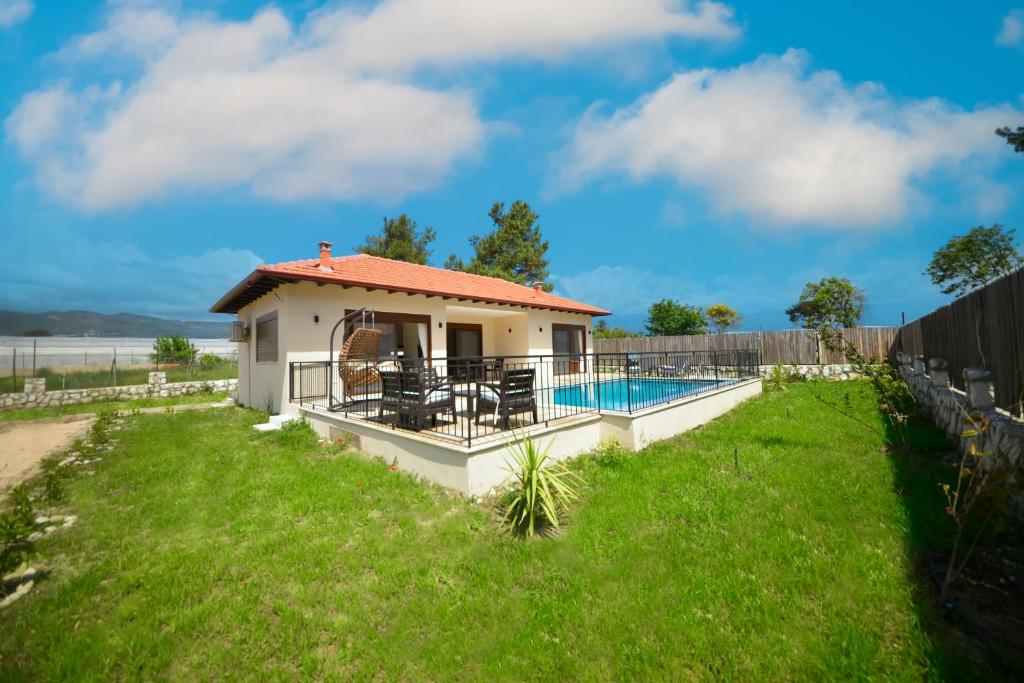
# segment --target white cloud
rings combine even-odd
[[[320,14],[312,24],[311,32],[332,43],[332,52],[341,63],[372,70],[402,71],[430,64],[448,64],[512,58],[533,59],[558,59],[573,51],[605,47],[610,44],[674,36],[713,39],[730,39],[739,35],[730,7],[716,2],[700,1],[693,10],[682,0],[522,0],[515,2],[468,0],[385,0],[367,13],[346,9]]]
[[[1007,47],[1012,47],[1024,45],[1024,11],[1018,9],[1010,11],[1003,19],[1000,29],[995,41],[997,45]]]
[[[0,28],[9,28],[28,19],[34,11],[34,2],[31,0],[0,0]]]
[[[61,59],[84,59],[117,54],[142,58],[155,54],[171,45],[177,36],[179,26],[177,18],[169,9],[159,7],[127,5],[111,13],[104,28],[97,32],[75,37],[56,54]]]
[[[938,99],[899,101],[874,83],[847,85],[835,71],[809,71],[807,53],[793,49],[781,56],[764,56],[733,69],[683,71],[632,105],[605,116],[597,104],[582,118],[561,164],[559,183],[570,190],[603,173],[624,172],[638,181],[662,174],[675,178],[681,185],[702,188],[719,211],[744,213],[760,224],[783,226],[814,224],[836,227],[876,226],[901,220],[915,192],[915,182],[940,169],[956,169],[962,162],[995,157],[1001,146],[992,131],[1015,112],[1007,106],[983,108],[970,112]]]
[[[67,114],[75,105],[75,98],[62,85],[32,92],[24,97],[18,107],[6,121],[6,125],[9,135],[17,140],[21,150],[29,154],[34,154],[43,149],[60,134],[62,124],[66,118]]]
[[[727,6],[704,1],[692,8],[682,0],[575,0],[515,3],[462,0],[385,0],[368,11],[325,9],[314,11],[297,28],[276,8],[265,9],[246,21],[224,21],[207,14],[186,14],[162,4],[123,2],[113,6],[101,31],[74,38],[57,54],[57,62],[70,66],[84,59],[104,58],[106,67],[128,61],[130,78],[75,90],[66,85],[48,86],[25,96],[6,122],[7,137],[36,168],[39,182],[47,190],[90,211],[115,209],[173,193],[244,187],[259,196],[287,201],[311,198],[392,200],[440,184],[459,161],[476,158],[502,125],[482,120],[474,94],[452,86],[420,84],[413,78],[425,69],[512,58],[550,60],[608,45],[678,36],[725,39],[737,34]]]

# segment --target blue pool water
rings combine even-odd
[[[563,386],[552,389],[554,404],[582,408],[591,408],[624,412],[660,404],[712,389],[730,382],[725,381],[641,378],[617,379]]]

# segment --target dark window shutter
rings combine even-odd
[[[275,312],[256,320],[256,362],[278,362],[278,326],[277,313]]]

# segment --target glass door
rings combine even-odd
[[[554,355],[555,374],[572,374],[579,373],[584,366],[585,343],[584,339],[585,326],[554,324],[552,328],[552,351]]]
[[[456,381],[463,382],[481,379],[483,374],[482,356],[482,325],[463,323],[449,323],[447,329],[447,352],[449,368]]]

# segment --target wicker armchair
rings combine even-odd
[[[500,422],[504,429],[510,428],[510,416],[525,413],[531,413],[535,424],[538,420],[537,407],[534,385],[535,368],[502,369],[499,381],[494,383],[477,382],[474,423],[479,424],[479,419],[482,414],[493,414],[493,422],[496,427]]]
[[[436,426],[438,416],[447,413],[455,414],[454,386],[450,380],[438,378],[433,372],[412,370],[398,371],[382,371],[379,374],[382,392],[379,407],[378,417],[383,419],[385,412],[397,413],[398,425],[410,427],[418,431],[426,427],[428,417],[431,425]]]

